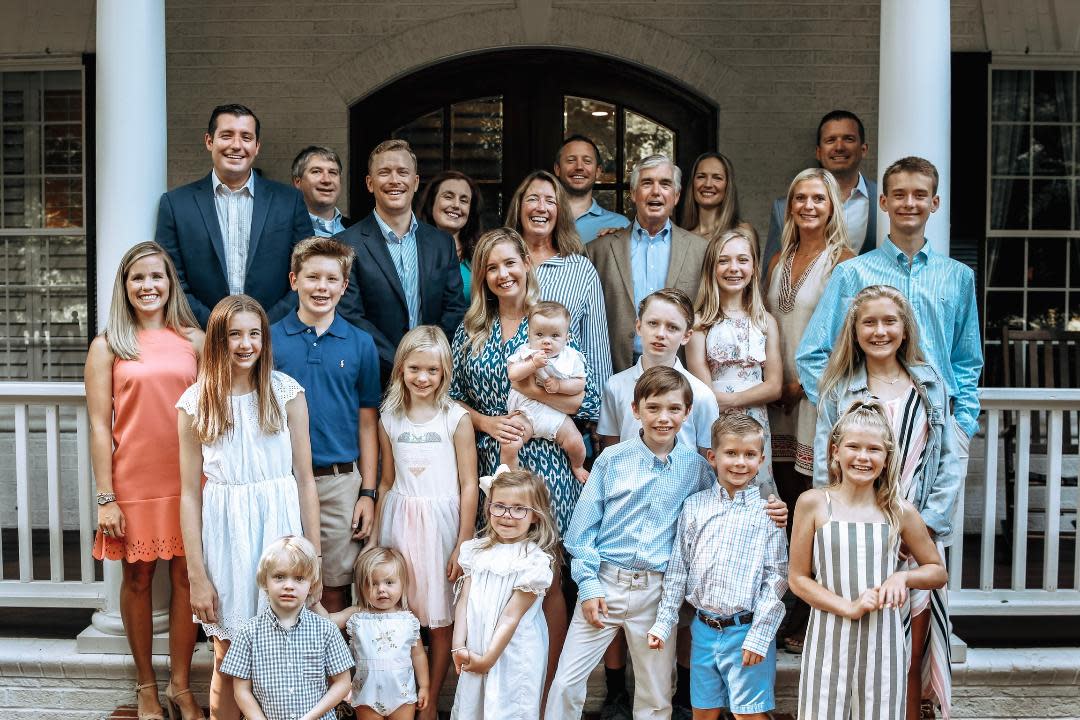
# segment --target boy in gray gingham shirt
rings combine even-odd
[[[314,547],[304,537],[286,536],[269,545],[260,559],[257,578],[258,584],[268,595],[269,605],[244,625],[233,639],[219,671],[235,678],[234,692],[237,703],[247,720],[335,720],[333,709],[351,690],[350,672],[354,661],[336,625],[306,609],[306,600],[312,585],[318,581],[319,561]]]

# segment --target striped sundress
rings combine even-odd
[[[868,613],[858,620],[851,620],[812,607],[801,664],[798,716],[800,720],[903,720],[904,714],[908,660],[901,608],[888,608]],[[887,523],[853,522],[832,519],[831,499],[825,490],[828,518],[814,535],[813,568],[816,580],[829,590],[846,599],[854,600],[866,589],[881,585],[895,570],[900,538]]]
[[[904,625],[910,643],[910,619],[930,609],[931,615],[928,633],[924,647],[921,675],[922,697],[936,701],[940,707],[943,720],[949,720],[951,713],[951,655],[947,589],[924,590],[912,588],[909,592],[909,614]],[[910,502],[915,502],[917,487],[913,481],[925,461],[924,455],[930,429],[925,406],[913,384],[907,392],[884,404],[894,432],[900,467],[900,495]],[[919,567],[914,559],[910,558],[900,568],[909,570]],[[944,546],[938,541],[937,548],[943,562]]]

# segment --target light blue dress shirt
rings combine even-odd
[[[309,217],[312,223],[314,235],[318,237],[331,237],[345,230],[342,220],[342,215],[339,210],[335,208],[334,216],[331,220],[327,220],[317,215],[309,213]]]
[[[383,220],[375,210],[374,215],[385,240],[405,296],[409,320],[410,330],[420,324],[420,304],[416,231],[419,225],[414,214],[411,218],[410,227],[403,237],[399,237]]]
[[[237,294],[244,292],[253,210],[253,203],[255,187],[254,172],[250,172],[244,186],[237,190],[232,190],[217,177],[216,171],[212,170],[212,185],[216,211],[224,248],[227,279],[230,293]]]
[[[671,220],[666,221],[664,227],[653,237],[635,220],[632,225],[630,247],[634,302],[635,309],[645,297],[656,291],[664,288],[666,284],[671,252]],[[634,353],[639,356],[642,352],[641,335],[634,335]]]
[[[630,225],[629,219],[622,215],[605,209],[594,199],[589,209],[575,220],[576,229],[583,243],[588,243],[595,239],[601,229],[613,227],[618,228],[623,228]]]
[[[958,425],[970,437],[977,431],[980,407],[977,386],[983,365],[974,273],[968,266],[932,250],[928,240],[910,262],[906,255],[887,238],[877,249],[836,265],[797,348],[796,363],[800,381],[809,400],[816,405],[818,401],[818,384],[854,296],[865,287],[877,284],[891,285],[902,292],[912,305],[920,337],[920,346],[928,362],[938,370],[944,380]]]
[[[579,602],[604,595],[598,575],[601,561],[624,569],[663,572],[667,567],[674,546],[677,520],[685,498],[716,483],[711,467],[694,449],[678,441],[665,460],[660,460],[639,437],[606,448],[599,456],[576,504],[564,541],[568,553],[572,556],[571,571],[578,588]]]

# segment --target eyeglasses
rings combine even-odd
[[[535,512],[533,508],[526,506],[517,505],[509,506],[502,503],[491,503],[489,507],[490,514],[494,517],[503,517],[508,514],[513,519],[520,520],[526,518],[530,511]]]

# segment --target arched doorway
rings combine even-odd
[[[497,50],[451,60],[415,72],[380,89],[350,107],[350,216],[363,217],[372,209],[372,198],[364,186],[368,153],[379,142],[392,136],[408,139],[418,156],[421,182],[444,169],[461,169],[479,182],[484,199],[486,228],[502,223],[503,210],[521,178],[535,168],[550,169],[562,137],[579,132],[594,138],[604,155],[604,171],[596,190],[601,203],[621,213],[628,210],[629,169],[634,160],[653,152],[668,152],[687,173],[696,155],[715,147],[717,132],[717,109],[711,102],[667,79],[640,67],[605,56],[557,49]]]

